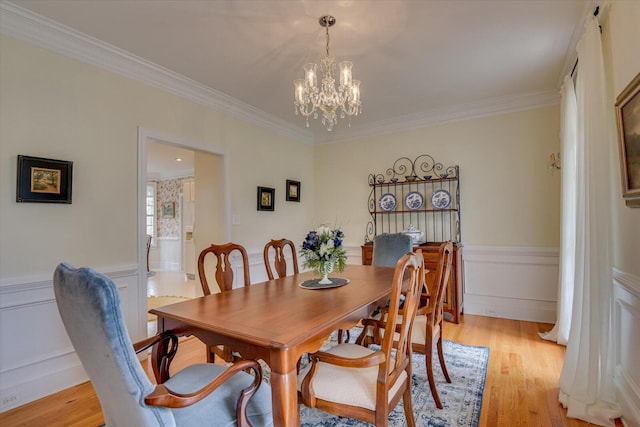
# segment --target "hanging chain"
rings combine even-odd
[[[325,27],[326,31],[326,56],[329,57],[329,44],[330,40],[329,35],[329,27],[328,25]]]

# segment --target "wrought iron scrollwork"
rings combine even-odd
[[[364,238],[365,243],[373,241],[374,236],[381,233],[394,233],[401,232],[411,225],[423,229],[427,243],[449,240],[461,242],[459,166],[455,165],[445,166],[426,153],[412,159],[404,156],[395,160],[392,166],[383,173],[373,173],[368,175],[368,183],[371,189],[368,199],[368,209],[372,219],[367,225]],[[428,204],[429,196],[441,190],[450,194],[451,202],[444,209]],[[409,206],[402,202],[408,193],[421,193],[425,203],[419,207]],[[396,207],[379,207],[380,196],[389,192],[398,202]]]
[[[366,232],[364,237],[364,241],[365,243],[372,242],[374,237],[375,237],[375,227],[373,222],[369,221],[366,226]]]
[[[386,175],[389,181],[393,179],[401,180],[410,177],[422,178],[429,175],[436,178],[453,177],[457,176],[457,166],[449,166],[445,168],[443,164],[435,161],[433,157],[424,153],[412,160],[407,157],[400,157],[394,162],[393,166],[387,169],[384,174],[371,174],[369,177],[369,183],[382,183],[380,180]]]

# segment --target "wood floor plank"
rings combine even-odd
[[[558,403],[558,380],[562,367],[565,347],[541,339],[537,333],[551,329],[552,325],[541,323],[492,318],[481,316],[464,315],[460,324],[444,323],[443,338],[465,344],[490,347],[490,353],[480,423],[480,427],[548,426],[553,427],[582,427],[592,425],[585,422],[567,418],[565,409]],[[99,403],[91,384],[87,382],[0,414],[0,425],[4,427],[33,426],[64,427],[97,427],[104,422]],[[172,366],[173,372],[191,364],[205,362],[205,346],[195,338],[181,340],[179,352]],[[146,373],[151,377],[151,368],[148,360],[142,363]],[[618,419],[616,425],[623,426]]]

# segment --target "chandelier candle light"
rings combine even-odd
[[[301,247],[301,254],[305,260],[303,267],[314,269],[321,278],[318,284],[330,284],[332,283],[328,276],[334,269],[339,272],[343,271],[346,265],[346,252],[342,244],[344,235],[342,231],[338,229],[332,229],[323,225],[308,233]]]
[[[295,90],[294,95],[295,115],[302,114],[306,119],[306,124],[309,128],[309,117],[312,113],[315,120],[319,114],[318,109],[322,112],[322,124],[326,126],[328,131],[332,131],[337,122],[339,110],[340,118],[349,117],[349,127],[351,123],[351,117],[361,113],[360,89],[360,81],[352,79],[352,62],[344,61],[339,64],[339,75],[340,81],[337,90],[333,72],[335,71],[336,61],[329,53],[329,28],[335,24],[336,20],[333,16],[328,15],[320,18],[318,23],[326,29],[326,56],[321,59],[323,74],[320,89],[317,84],[318,79],[317,64],[310,63],[304,66],[305,79],[295,79],[294,84]]]

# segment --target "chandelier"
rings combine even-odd
[[[336,81],[333,76],[336,66],[336,60],[329,55],[329,28],[335,24],[336,20],[333,16],[326,15],[320,18],[318,23],[326,29],[326,56],[320,60],[323,73],[320,89],[317,84],[318,78],[317,65],[312,63],[306,64],[304,68],[305,78],[294,80],[295,94],[294,104],[296,115],[301,114],[306,118],[306,124],[309,128],[309,116],[313,114],[314,120],[321,114],[322,124],[326,126],[327,131],[332,131],[337,122],[339,113],[341,119],[349,116],[349,127],[351,123],[351,117],[361,113],[360,89],[360,81],[352,79],[352,63],[347,61],[342,62],[338,65],[340,80],[338,88],[336,90]]]

